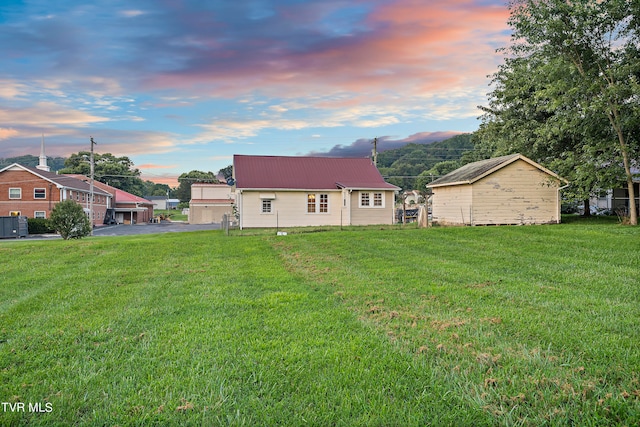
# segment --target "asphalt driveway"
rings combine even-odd
[[[163,221],[159,223],[149,223],[130,225],[124,224],[108,226],[101,226],[94,229],[94,236],[115,236],[128,235],[147,234],[171,232],[202,231],[200,230],[217,230],[221,228],[221,224],[190,224],[182,222]]]

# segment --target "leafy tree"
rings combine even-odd
[[[576,1],[558,0],[512,0],[509,4],[511,14],[509,23],[513,29],[512,45],[504,51],[510,55],[494,77],[495,90],[491,95],[478,135],[484,148],[496,154],[519,151],[551,167],[574,182],[574,194],[585,198],[600,187],[610,186],[620,179],[626,181],[630,199],[629,206],[630,223],[637,224],[637,214],[631,169],[638,163],[639,146],[638,135],[640,84],[640,65],[637,2],[629,0]]]
[[[139,177],[141,173],[137,168],[134,168],[134,164],[127,156],[116,157],[110,153],[100,154],[94,153],[94,176],[96,180],[136,195],[143,196],[145,188],[144,181]],[[60,173],[73,174],[81,174],[86,176],[90,176],[90,152],[86,151],[82,151],[72,155],[65,162],[65,168],[59,171]]]
[[[223,175],[225,179],[227,179],[233,176],[233,165],[229,165],[224,168],[220,169],[218,172],[219,176],[221,174]]]
[[[80,238],[89,235],[92,229],[91,223],[84,211],[81,205],[72,200],[65,200],[55,205],[52,210],[50,215],[49,222],[50,227],[54,229],[60,234],[62,238],[66,240],[70,238]]]
[[[426,192],[426,187],[429,183],[438,178],[445,175],[461,166],[460,160],[445,160],[447,161],[440,162],[435,165],[430,169],[421,173],[416,180],[416,189],[424,193]]]
[[[195,182],[202,182],[215,183],[219,182],[213,172],[206,172],[195,170],[189,171],[191,172],[181,174],[178,179],[180,184],[179,185],[175,192],[175,196],[182,202],[188,202],[191,198],[191,185]]]
[[[378,167],[381,174],[385,177],[387,181],[406,190],[416,189],[424,192],[424,187],[417,181],[416,177],[435,166],[438,162],[449,160],[458,160],[463,153],[473,149],[472,134],[461,134],[445,140],[428,144],[420,144],[410,143],[400,148],[383,151],[378,154]]]
[[[10,165],[16,163],[26,166],[34,167],[39,165],[39,157],[31,155],[20,156],[7,158],[0,158],[0,169]],[[64,163],[66,159],[61,157],[47,157],[47,164],[50,168],[51,171],[56,171],[64,167]]]
[[[148,181],[144,181],[144,196],[167,196],[167,195],[171,196],[172,191],[169,185],[165,184],[160,184],[152,182],[147,180]]]

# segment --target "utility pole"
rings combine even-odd
[[[373,145],[372,154],[373,161],[375,166],[377,167],[377,156],[378,152],[377,151],[377,137],[375,137],[372,142]]]
[[[91,144],[90,155],[90,187],[89,212],[91,227],[91,235],[93,235],[94,221],[93,203],[94,199],[94,146],[96,143],[92,137],[90,137]]]

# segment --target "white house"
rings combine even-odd
[[[358,158],[296,157],[235,155],[233,165],[237,209],[241,228],[262,227],[279,227],[345,225],[392,224],[394,219],[394,198],[399,188],[386,182],[370,159]]]

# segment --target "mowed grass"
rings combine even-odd
[[[226,236],[221,232],[179,233],[125,237],[90,238],[77,241],[1,241],[2,283],[0,290],[0,401],[25,404],[25,411],[11,411],[9,404],[0,409],[0,425],[623,425],[640,424],[640,228],[609,224],[577,222],[554,226],[327,231],[276,236]],[[51,412],[28,411],[36,402]]]

